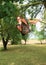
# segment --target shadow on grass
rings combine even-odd
[[[0,47],[0,51],[12,51],[20,49],[25,45],[8,45],[6,50],[2,47]]]

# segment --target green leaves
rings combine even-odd
[[[8,2],[6,3],[5,4],[0,6],[0,15],[1,13],[0,18],[2,18],[8,16],[8,17],[12,17],[12,16],[16,17],[17,16],[19,12],[18,13],[19,9],[18,11],[17,6],[14,6],[13,3]],[[11,15],[11,13],[12,13],[12,14]],[[17,15],[16,16],[16,14],[17,14]]]
[[[19,14],[19,12],[20,12],[18,7],[11,2],[8,2],[7,0],[3,0],[5,1],[5,4],[4,5],[0,4],[0,16],[1,22],[0,20],[1,26],[0,30],[1,28],[0,32],[3,34],[4,38],[5,39],[9,33],[10,39],[14,39],[17,43],[18,42],[21,40],[21,35],[19,31],[18,31],[16,27],[17,21],[16,19]],[[17,40],[18,40],[18,41],[17,42]]]
[[[0,0],[0,3],[4,1],[5,2],[11,2],[9,1],[13,2],[16,1],[14,2],[18,2],[20,0]]]

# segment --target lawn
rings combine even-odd
[[[12,45],[14,46],[10,45],[9,44],[8,49],[7,51],[1,51],[2,46],[1,48],[0,46],[0,65],[46,65],[46,45],[42,46],[44,45]]]

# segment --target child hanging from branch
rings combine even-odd
[[[22,34],[23,35],[27,34],[29,31],[29,27],[28,23],[25,19],[21,17],[17,17],[18,25],[17,23],[17,28]]]
[[[23,35],[24,35],[30,32],[29,26],[28,24],[29,21],[31,24],[35,24],[41,20],[37,19],[33,19],[35,20],[28,19],[28,22],[23,18],[18,16],[17,18],[18,24],[17,23],[17,28],[22,34]]]

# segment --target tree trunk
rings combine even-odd
[[[45,0],[43,2],[43,3],[46,9],[46,4]]]
[[[26,39],[25,41],[25,46],[26,44]]]
[[[42,46],[42,40],[40,40],[41,44]]]
[[[7,50],[7,46],[9,39],[9,34],[6,39],[6,41],[2,35],[2,39],[4,50]]]
[[[8,45],[7,39],[5,42],[4,38],[2,38],[4,50],[7,50],[7,43]]]

